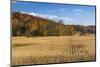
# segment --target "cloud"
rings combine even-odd
[[[56,21],[60,19],[61,18],[55,15],[42,14],[31,12],[32,13],[23,12],[21,13],[26,13],[31,15],[41,17],[47,19],[55,20]]]
[[[66,25],[67,24],[72,24],[77,21],[73,18],[67,17],[62,17],[62,18]]]
[[[72,11],[76,13],[79,14],[84,10],[80,9],[76,9]]]
[[[31,12],[20,12],[22,13],[31,15],[39,17],[46,19],[50,19],[56,21],[64,20],[62,21],[66,24],[71,24],[76,21],[75,20],[75,19],[68,17],[61,17],[54,15],[42,14]],[[73,22],[71,23],[66,23],[68,22]]]
[[[31,13],[27,13],[27,14],[35,16],[37,16],[37,14],[33,12],[29,12]]]
[[[52,15],[46,14],[41,14],[33,12],[20,12],[22,13],[31,15],[39,17],[46,19],[50,19],[56,21],[60,21],[61,20],[65,23],[63,24],[70,25],[90,25],[90,24],[86,23],[82,23],[81,21],[75,19],[75,18],[65,16],[61,17],[63,16]],[[91,26],[92,25],[94,24],[91,24]]]

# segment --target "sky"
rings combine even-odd
[[[19,1],[12,1],[12,12],[18,12],[27,13],[31,15],[38,16],[44,18],[52,19],[53,20],[58,21],[63,20],[64,24],[68,24],[83,25],[95,25],[95,6],[83,5],[85,6],[81,5],[69,4],[64,4],[50,3],[36,2],[27,2],[23,1],[25,2]]]

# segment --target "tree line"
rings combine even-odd
[[[66,25],[62,22],[64,21],[59,21],[59,22],[52,20],[42,18],[26,14],[24,14],[19,12],[15,12],[13,13],[12,14],[12,23],[11,21],[12,25],[12,35],[15,36],[70,36],[75,35],[77,32],[81,32],[81,34],[91,33],[95,33],[95,27],[93,26],[89,26],[91,27],[87,26],[88,27],[77,25]]]

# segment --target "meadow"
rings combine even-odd
[[[95,51],[95,36],[46,36],[44,37],[12,37],[12,65],[20,65],[35,64],[41,64],[56,63],[71,62],[86,61],[94,61],[96,60]]]

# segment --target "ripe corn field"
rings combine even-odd
[[[95,36],[49,36],[47,37],[12,37],[12,65],[20,65],[35,64],[41,64],[56,63],[70,62],[85,61],[92,61],[96,60],[95,53]]]

